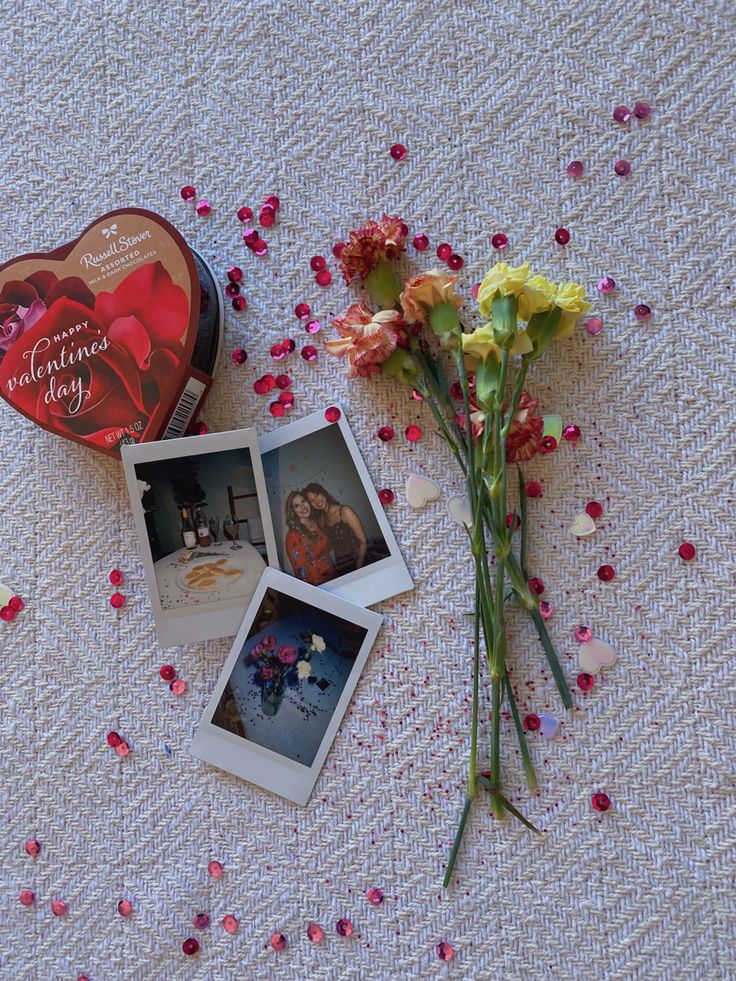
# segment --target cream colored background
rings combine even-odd
[[[532,505],[534,571],[543,576],[556,611],[550,625],[561,651],[574,651],[570,630],[585,621],[622,653],[619,662],[548,745],[531,738],[543,788],[534,801],[521,789],[515,759],[506,761],[509,791],[548,832],[541,843],[512,823],[496,828],[482,800],[473,815],[455,889],[442,896],[439,883],[460,807],[467,749],[470,575],[462,538],[439,503],[416,515],[400,499],[389,514],[418,583],[415,594],[382,605],[387,621],[309,808],[297,808],[194,762],[186,748],[227,652],[224,641],[163,654],[155,642],[120,465],[50,436],[8,409],[0,425],[0,574],[27,600],[27,611],[0,630],[2,825],[0,840],[0,976],[17,981],[200,979],[652,978],[734,978],[734,824],[733,411],[733,19],[715,0],[675,2],[337,3],[324,8],[273,3],[82,3],[10,3],[1,15],[0,68],[2,110],[0,241],[3,257],[64,242],[104,210],[128,204],[158,209],[223,271],[235,260],[245,268],[249,311],[228,316],[226,353],[204,417],[212,430],[274,424],[250,383],[269,366],[267,345],[287,335],[306,341],[291,311],[303,299],[325,320],[348,302],[340,284],[325,292],[314,286],[307,260],[383,207],[465,255],[467,286],[491,263],[490,234],[508,232],[511,260],[531,259],[544,273],[584,280],[606,325],[601,337],[575,336],[529,380],[545,407],[582,426],[582,440],[527,468],[545,481],[545,497]],[[297,416],[338,397],[347,403],[375,484],[400,490],[407,475],[421,469],[441,482],[444,498],[457,491],[450,460],[422,409],[391,384],[352,384],[326,358],[309,365],[292,358]],[[276,191],[284,203],[264,261],[245,252],[233,211]],[[537,686],[524,708],[559,707],[542,678],[542,657],[527,628],[513,623],[516,672]],[[577,508],[592,497],[606,505],[597,536],[577,543],[566,529]],[[397,430],[416,419],[426,430],[420,445],[378,444],[372,433],[395,414]],[[652,121],[622,129],[609,118],[615,104],[649,98]],[[199,909],[214,917],[197,959],[179,949]],[[123,568],[128,606],[119,620],[108,604],[107,572]],[[213,215],[200,220],[177,194],[190,181],[213,201]],[[173,700],[156,672],[170,659],[190,685],[185,698]],[[117,728],[135,748],[123,762],[104,743],[107,729]],[[599,787],[612,795],[613,809],[600,820],[588,800]],[[303,935],[310,918],[325,924],[328,938],[315,949]],[[263,947],[274,929],[284,929],[292,944],[282,955]],[[609,557],[619,570],[615,583],[598,584],[594,569]],[[599,299],[593,284],[605,273],[619,281],[615,296]],[[698,560],[685,566],[675,554],[683,538],[697,543]],[[342,914],[355,920],[356,936],[339,939],[332,924]],[[237,369],[227,358],[236,341],[249,348],[249,365]],[[572,183],[563,168],[572,157],[586,162],[586,178]],[[453,963],[438,962],[433,947],[444,938],[457,947]],[[40,904],[26,911],[15,899],[21,887],[34,887]],[[387,894],[382,908],[369,907],[363,891],[377,883]],[[651,323],[636,324],[630,310],[641,300],[653,306]],[[66,920],[52,918],[48,902],[58,894],[70,903]],[[125,921],[115,911],[123,894],[134,898],[136,913]],[[210,857],[222,858],[227,873],[217,882],[205,872]],[[230,911],[242,921],[234,939],[218,923]],[[22,849],[31,834],[45,846],[35,863]],[[628,181],[611,173],[621,155],[633,162]],[[551,241],[561,223],[573,236],[565,251]],[[396,139],[410,150],[398,166],[387,154]]]

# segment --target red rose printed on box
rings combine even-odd
[[[123,424],[134,441],[145,438],[151,417],[161,400],[163,382],[182,364],[184,351],[182,343],[189,322],[189,304],[183,289],[174,285],[160,261],[143,265],[127,276],[112,293],[102,292],[95,298],[81,281],[62,280],[44,294],[37,273],[29,281],[7,283],[1,298],[16,310],[3,320],[4,355],[0,364],[0,385],[18,408],[60,434],[76,436],[106,448],[118,443],[117,431]]]

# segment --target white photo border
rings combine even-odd
[[[254,428],[175,439],[122,445],[121,452],[153,615],[159,641],[162,647],[180,646],[218,638],[233,636],[239,629],[246,607],[242,601],[237,602],[222,600],[211,603],[198,603],[193,612],[162,609],[135,468],[143,463],[242,449],[249,449],[269,565],[279,569],[279,562],[261,459],[258,435]]]
[[[260,437],[261,455],[297,441],[301,438],[324,429],[337,426],[341,433],[374,515],[389,551],[389,556],[360,569],[347,573],[321,585],[320,589],[336,594],[349,601],[367,607],[413,588],[414,584],[362,456],[356,442],[343,408],[338,403],[330,403],[340,410],[340,417],[335,423],[325,419],[325,408]]]
[[[264,573],[255,592],[190,747],[191,753],[200,759],[300,805],[305,805],[310,797],[383,621],[382,615],[351,603],[319,587],[313,586],[277,570],[269,568]],[[364,628],[366,633],[357,656],[311,766],[307,766],[218,726],[212,722],[226,685],[241,654],[266,592],[270,588]]]

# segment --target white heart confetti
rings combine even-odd
[[[406,498],[411,507],[415,509],[420,509],[425,505],[438,499],[440,495],[440,488],[434,481],[426,477],[416,474],[412,474],[407,478],[406,487]]]
[[[585,512],[577,514],[570,528],[571,533],[578,537],[583,537],[591,535],[596,531],[596,526],[592,518]]]
[[[14,592],[4,585],[0,584],[0,607],[7,606],[10,600],[15,594]]]
[[[540,724],[540,732],[543,738],[548,739],[553,738],[559,730],[560,723],[558,719],[551,715],[546,713],[539,713]]]
[[[595,637],[579,646],[579,665],[581,670],[590,674],[596,674],[604,667],[610,667],[618,660],[618,653],[606,642]]]
[[[449,499],[447,503],[448,512],[459,525],[471,527],[472,523],[472,515],[469,500],[464,496],[456,496]]]

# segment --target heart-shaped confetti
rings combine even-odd
[[[455,522],[462,526],[466,526],[470,527],[472,524],[472,515],[469,500],[464,496],[456,496],[449,499],[447,503],[448,512]]]
[[[540,727],[540,732],[543,738],[550,739],[554,737],[559,730],[560,724],[559,720],[555,717],[546,713],[539,713]]]
[[[593,534],[596,530],[596,525],[592,518],[586,512],[581,512],[575,516],[574,522],[570,527],[571,533],[578,537],[585,537]]]
[[[559,444],[562,433],[562,419],[560,415],[551,414],[543,416],[543,431],[542,438],[551,436]]]
[[[406,498],[411,507],[415,509],[420,509],[428,503],[432,502],[438,499],[440,495],[440,488],[434,481],[429,478],[416,474],[412,474],[407,478],[406,487]]]
[[[617,653],[608,643],[594,637],[587,642],[580,645],[579,652],[579,665],[581,670],[590,674],[597,674],[604,667],[611,667],[619,657]]]
[[[8,605],[10,600],[15,594],[12,590],[5,586],[0,583],[0,608],[4,607]]]

